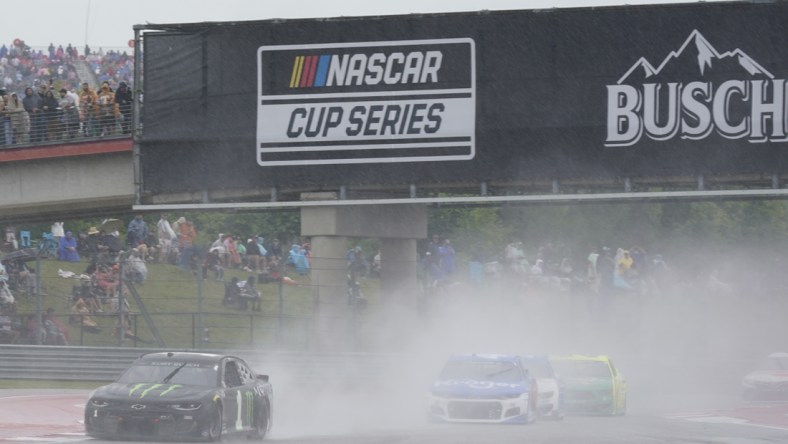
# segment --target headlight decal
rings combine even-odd
[[[176,410],[185,411],[190,411],[199,410],[202,405],[200,402],[182,402],[177,404],[171,404],[170,407]]]
[[[105,407],[109,405],[109,402],[104,400],[98,399],[91,399],[90,401],[90,405],[99,408]]]

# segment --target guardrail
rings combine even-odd
[[[163,350],[158,349],[94,347],[8,345],[0,345],[0,379],[28,380],[95,381],[111,381],[115,379],[141,354]],[[302,384],[361,385],[374,384],[381,381],[392,372],[390,363],[394,355],[361,353],[309,353],[245,350],[225,350],[221,352],[243,357],[258,372],[271,375],[272,380],[294,380]],[[166,351],[178,351],[173,348]]]

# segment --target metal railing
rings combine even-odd
[[[109,138],[131,138],[132,128],[131,109],[126,107],[113,107],[95,112],[88,112],[72,107],[68,109],[58,107],[50,111],[39,111],[31,114],[23,110],[0,113],[0,148],[19,147],[33,145],[69,143]]]
[[[110,381],[115,380],[136,358],[145,353],[165,350],[169,351],[188,350],[179,348],[133,348],[0,345],[0,379],[25,380],[53,380]],[[298,381],[299,385],[320,384],[347,384],[355,386],[379,383],[392,376],[393,369],[392,362],[406,362],[392,354],[350,353],[304,353],[235,349],[225,349],[220,352],[244,358],[258,373],[269,374],[274,382],[283,380]]]
[[[202,313],[204,328],[200,332],[199,323],[200,313],[190,312],[170,312],[149,314],[165,340],[166,347],[200,349],[200,339],[204,350],[231,348],[253,349],[262,347],[269,348],[295,350],[307,350],[310,346],[311,317],[281,316],[241,313]],[[148,347],[155,343],[150,330],[138,313],[123,313],[128,320],[123,339],[120,335],[120,317],[118,313],[95,313],[93,314],[73,314],[68,316],[70,327],[68,346],[129,347],[133,348]],[[35,345],[35,338],[22,335],[18,343]],[[24,324],[31,317],[35,318],[35,313],[19,313],[18,316]],[[44,334],[43,345],[59,345],[53,340],[48,340]],[[58,318],[65,318],[61,313]]]

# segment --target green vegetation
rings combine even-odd
[[[224,307],[221,302],[224,294],[224,284],[234,276],[244,281],[251,273],[235,269],[227,269],[223,283],[210,278],[202,281],[204,324],[209,330],[209,341],[207,347],[241,348],[255,346],[277,347],[277,329],[279,324],[280,300],[278,283],[258,284],[262,299],[262,312],[242,311]],[[196,346],[200,311],[198,281],[191,273],[169,264],[148,263],[148,279],[142,284],[135,287],[167,346],[175,348],[190,348]],[[306,346],[309,320],[313,313],[313,288],[308,277],[293,277],[297,284],[282,284],[282,311],[283,316],[281,346],[298,349]],[[65,324],[69,312],[72,288],[79,284],[79,279],[59,277],[59,271],[72,272],[78,275],[85,271],[88,262],[71,263],[47,259],[41,261],[41,283],[44,294],[42,309],[53,308]],[[101,346],[117,346],[119,341],[113,330],[119,316],[100,313],[92,316],[102,329],[98,334],[80,330],[79,325],[69,324],[72,345]],[[152,341],[153,335],[142,316],[140,307],[132,298],[128,300],[132,314],[132,328],[144,341]],[[16,292],[19,314],[34,313],[36,305],[34,296]],[[144,347],[150,345],[138,341],[137,346]],[[104,306],[105,311],[109,311],[109,306]],[[36,262],[29,262],[32,268]]]
[[[552,241],[561,255],[576,258],[576,264],[582,264],[590,249],[603,245],[612,247],[640,245],[652,254],[661,253],[674,263],[692,261],[691,256],[701,251],[707,257],[726,257],[727,252],[741,253],[743,247],[756,251],[779,252],[788,246],[788,200],[752,200],[748,201],[727,201],[478,207],[443,207],[430,209],[428,231],[451,239],[458,255],[458,270],[464,270],[470,252],[481,252],[489,261],[498,258],[508,242],[523,240],[527,257],[534,258],[540,246]],[[241,312],[221,306],[225,283],[208,278],[202,284],[204,324],[209,330],[208,348],[263,348],[306,349],[320,287],[306,277],[288,274],[298,285],[282,285],[281,303],[278,283],[258,284],[263,297],[262,312]],[[136,287],[168,348],[191,348],[197,344],[200,306],[198,282],[192,274],[172,265],[149,263],[148,281]],[[241,234],[260,233],[269,241],[276,236],[287,246],[292,238],[300,240],[298,212],[231,213],[205,212],[186,214],[197,224],[201,245],[208,245],[219,232]],[[64,322],[68,316],[72,286],[79,284],[78,279],[58,277],[58,269],[81,274],[88,262],[74,264],[48,259],[42,261],[41,281],[45,294],[42,309],[53,308]],[[77,325],[69,324],[71,344],[97,346],[117,346],[118,338],[112,334],[117,316],[99,314],[95,317],[101,328],[101,333],[83,332]],[[376,239],[350,239],[348,245],[362,245],[369,261],[379,247]],[[133,316],[135,330],[140,338],[150,341],[154,336],[141,315]],[[35,298],[18,291],[19,313],[28,314],[35,310]],[[377,282],[371,279],[360,283],[373,306],[376,300]],[[65,223],[67,228],[77,232],[98,224],[93,221],[76,220]],[[234,276],[244,281],[251,273],[226,269],[225,282]],[[152,229],[158,215],[151,214],[144,216]],[[28,228],[35,233],[47,231],[48,227],[32,225]],[[139,314],[141,309],[130,299],[131,312]],[[423,252],[426,244],[421,244],[418,251]],[[137,346],[143,347],[149,344],[138,342]]]

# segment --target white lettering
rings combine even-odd
[[[642,132],[642,125],[640,117],[636,113],[640,107],[640,96],[636,88],[629,85],[608,85],[608,115],[607,122],[608,136],[606,146],[628,146],[634,144],[640,139]]]
[[[728,139],[746,138],[750,143],[788,141],[788,97],[788,85],[785,79],[766,80],[728,80],[717,86],[711,83],[696,81],[688,83],[643,84],[641,89],[626,84],[607,85],[607,136],[604,146],[630,146],[638,142],[644,133],[653,140],[667,140],[679,135],[682,139],[697,140],[705,138],[713,131]]]

